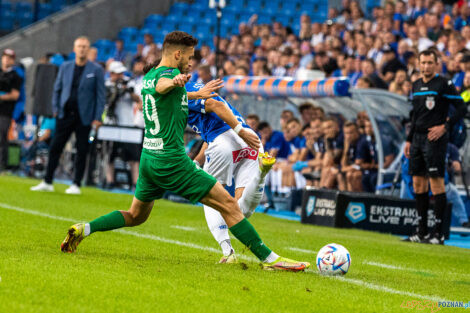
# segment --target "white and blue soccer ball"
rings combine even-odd
[[[316,265],[320,273],[324,275],[344,275],[348,272],[351,262],[351,257],[349,252],[346,248],[341,245],[334,243],[332,243],[325,246],[318,252],[316,260]]]

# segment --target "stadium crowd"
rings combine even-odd
[[[213,78],[230,75],[296,77],[301,71],[310,70],[328,77],[348,77],[351,85],[356,88],[379,88],[408,97],[414,80],[419,79],[418,64],[418,53],[427,49],[435,49],[440,57],[441,74],[452,80],[466,102],[470,101],[470,8],[468,2],[460,1],[450,4],[429,0],[387,1],[383,7],[374,7],[368,17],[356,1],[343,0],[341,8],[329,7],[327,22],[313,24],[308,14],[301,15],[299,33],[277,22],[266,24],[258,23],[258,15],[253,15],[248,22],[239,24],[239,34],[219,39],[218,53],[205,44],[200,47],[192,61],[192,80],[205,84]],[[266,149],[280,160],[270,178],[271,189],[282,192],[308,185],[352,191],[375,191],[377,175],[377,152],[371,124],[366,113],[360,111],[355,121],[347,121],[337,116],[326,116],[322,108],[307,102],[298,107],[298,112],[284,110],[280,118],[282,129],[274,130],[255,114],[247,116],[247,123],[258,132]],[[106,70],[109,101],[111,89],[119,85],[122,101],[113,103],[125,126],[143,126],[140,101],[135,101],[135,94],[140,94],[139,82],[143,74],[143,66],[161,58],[161,42],[155,42],[151,34],[145,34],[143,43],[137,45],[137,52],[132,55],[124,50],[125,42],[119,38],[115,42],[115,52],[112,58],[101,64]],[[384,167],[388,167],[401,150],[390,143],[390,138],[383,137]],[[47,138],[40,136],[32,146],[44,148],[54,130],[54,122],[46,120],[41,129]],[[66,58],[59,54],[47,56],[44,61],[59,65]],[[465,133],[460,132],[453,142],[458,148],[463,145]],[[88,61],[97,61],[98,51],[92,47],[88,55]],[[30,150],[26,154],[29,166],[35,162],[34,154]],[[114,185],[112,167],[108,172],[108,185]],[[129,156],[135,173],[137,157]],[[17,122],[24,122],[24,115],[17,115]],[[111,119],[105,116],[105,123]],[[113,160],[117,152],[114,148]],[[132,112],[132,118],[127,118]]]

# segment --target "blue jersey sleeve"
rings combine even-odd
[[[196,100],[189,100],[188,103],[188,110],[199,113],[201,113],[205,114],[205,100],[203,99],[198,99]]]

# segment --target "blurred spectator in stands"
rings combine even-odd
[[[468,3],[464,3],[464,4],[460,6],[459,12],[459,16],[455,19],[454,25],[454,29],[458,31],[459,31],[466,26],[470,25],[470,8],[468,5]]]
[[[152,44],[154,44],[154,39],[152,35],[147,33],[148,34],[144,34],[144,45],[142,51],[142,55],[144,58],[147,57],[148,54],[151,48]]]
[[[232,60],[226,60],[224,63],[223,68],[224,72],[224,76],[227,76],[234,75],[236,67],[235,64],[236,63]]]
[[[19,98],[22,81],[21,77],[17,73],[14,69],[16,54],[12,49],[5,49],[2,54],[1,60],[0,81],[0,172],[4,170],[7,164],[8,142],[8,133],[11,123],[16,102]]]
[[[313,58],[313,55],[311,51],[311,47],[309,42],[308,41],[304,41],[301,43],[300,50],[302,56],[299,63],[299,67],[302,68],[306,68],[309,63],[312,62]]]
[[[304,125],[309,125],[310,123],[313,119],[315,115],[315,108],[312,103],[308,102],[303,102],[305,103],[300,104],[298,108],[301,116],[303,126]]]
[[[115,42],[115,52],[113,58],[116,61],[122,62],[122,63],[126,62],[127,57],[127,53],[124,49],[124,43],[122,39],[117,39]]]
[[[324,136],[325,151],[322,162],[322,170],[321,174],[320,187],[329,188],[333,188],[337,186],[338,179],[338,175],[340,175],[339,168],[343,147],[343,138],[340,132],[338,123],[335,119],[331,118],[326,118],[322,123],[322,129]]]
[[[350,122],[346,122],[343,127],[344,142],[344,146],[343,153],[341,159],[341,172],[343,176],[344,181],[343,190],[358,192],[362,191],[362,173],[359,166],[355,162],[357,155],[357,149],[358,143],[362,138],[359,132],[357,124]]]
[[[282,111],[280,117],[280,122],[281,130],[284,132],[286,128],[287,124],[287,122],[293,118],[294,118],[294,113],[290,110],[286,109]]]
[[[411,49],[417,49],[419,53],[420,52],[427,49],[435,44],[434,43],[433,41],[426,37],[421,37],[419,33],[418,28],[416,25],[410,25],[408,28],[406,35],[407,35],[407,39],[405,39]]]
[[[384,54],[382,58],[383,66],[381,70],[382,76],[384,81],[388,84],[390,84],[393,80],[395,76],[395,73],[400,69],[404,69],[406,72],[406,66],[399,61],[395,56],[395,53],[392,48],[388,47],[386,47],[383,51]]]
[[[365,137],[358,143],[356,163],[362,170],[362,180],[363,190],[369,192],[375,192],[377,181],[378,159],[375,136],[373,131],[372,124],[368,118],[364,122]],[[391,142],[385,138],[381,138],[384,158],[383,168],[386,169],[394,161],[394,155]]]
[[[266,76],[267,60],[265,57],[256,57],[253,62],[252,66],[252,70],[253,76]]]
[[[98,53],[98,49],[95,47],[90,47],[90,49],[88,53],[88,61],[93,62],[97,62]]]
[[[74,167],[75,173],[73,183],[65,192],[71,194],[81,194],[79,187],[84,174],[89,144],[89,133],[92,128],[97,129],[100,125],[105,102],[104,72],[101,66],[87,60],[90,44],[88,37],[78,37],[74,42],[75,60],[64,62],[61,66],[55,83],[52,103],[54,115],[57,119],[57,130],[52,140],[50,149],[47,169],[44,181],[30,190],[37,191],[53,191],[52,183],[55,170],[58,165],[60,157],[66,143],[73,132],[75,133],[77,150]]]
[[[361,135],[364,135],[365,133],[365,121],[369,119],[369,118],[366,111],[361,111],[357,113],[357,114],[355,122],[358,127],[358,130]]]
[[[318,186],[321,175],[321,169],[323,161],[323,156],[325,151],[322,128],[322,120],[315,117],[311,122],[309,126],[305,131],[305,147],[301,151],[299,161],[294,164],[293,169],[295,171],[301,171],[307,179],[308,185]]]
[[[241,66],[237,66],[237,68],[235,70],[234,75],[247,76],[249,73],[249,69],[247,67]]]
[[[279,131],[272,129],[268,122],[263,121],[258,124],[258,130],[261,136],[261,140],[264,147],[264,150],[274,157],[284,159],[287,157],[288,147],[287,142],[285,141],[283,133]]]
[[[313,23],[311,27],[312,33],[311,41],[311,45],[314,47],[319,44],[324,42],[324,38],[325,36],[322,31],[321,28],[321,24],[319,23]]]
[[[258,127],[260,123],[260,119],[258,115],[256,114],[250,114],[246,116],[245,120],[247,125],[253,130],[258,133]]]
[[[395,12],[393,16],[393,20],[394,22],[393,27],[395,34],[399,34],[403,33],[403,26],[404,22],[409,18],[406,14],[406,6],[404,2],[400,0],[396,2],[395,8]]]
[[[134,63],[138,60],[144,59],[143,58],[143,48],[144,48],[143,44],[138,43],[136,49],[137,47],[136,52],[132,57],[132,60],[131,65],[133,66]]]
[[[197,82],[199,83],[206,84],[213,79],[212,75],[211,74],[210,66],[208,65],[200,65],[198,68],[198,78]]]
[[[470,104],[470,71],[466,71],[465,74],[462,91],[461,94],[462,97],[467,106]]]
[[[398,69],[396,73],[393,81],[391,82],[388,90],[391,92],[396,93],[402,95],[406,95],[406,91],[403,87],[407,79],[406,71],[403,69]]]
[[[105,83],[108,91],[107,110],[108,124],[120,126],[131,127],[135,126],[134,117],[134,102],[138,103],[141,108],[141,97],[135,93],[133,82],[123,75],[127,70],[125,66],[119,61],[113,61],[109,67],[110,77]],[[106,188],[113,188],[115,184],[114,169],[114,162],[116,157],[120,157],[124,161],[129,163],[131,167],[132,184],[131,188],[135,188],[137,181],[139,164],[141,149],[141,145],[135,144],[113,142],[111,156],[106,171]]]
[[[141,128],[145,128],[145,123],[143,115],[143,105],[142,100],[141,91],[143,87],[143,83],[144,69],[145,63],[143,60],[139,60],[133,64],[133,75],[130,84],[134,89],[134,93],[139,96],[139,101],[135,101],[136,99],[134,98],[134,106],[133,110],[134,114],[134,125]]]
[[[458,63],[458,58],[456,61],[457,65],[458,64],[458,71],[453,75],[452,80],[457,90],[459,90],[463,87],[463,83],[466,71],[470,71],[470,52],[467,52],[461,56],[460,62]]]
[[[370,80],[372,84],[368,87],[364,87],[364,80],[361,84],[361,87],[357,84],[358,89],[359,88],[369,88],[373,87],[375,88],[386,89],[388,88],[386,83],[381,79],[376,70],[374,61],[371,59],[366,59],[361,62],[361,69],[363,76],[361,77],[366,77]]]
[[[358,79],[358,81],[356,85],[356,88],[361,89],[375,88],[375,86],[371,79],[367,76],[366,77],[362,77]]]

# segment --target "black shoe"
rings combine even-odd
[[[408,242],[423,243],[426,239],[426,237],[421,235],[418,233],[415,234],[410,236],[404,239],[401,240],[404,242]]]
[[[444,235],[441,235],[437,233],[430,236],[429,237],[429,238],[425,240],[425,243],[429,244],[438,245],[444,245]]]

